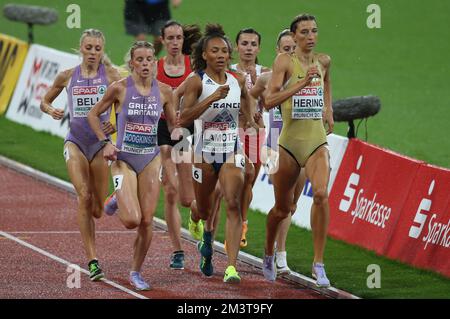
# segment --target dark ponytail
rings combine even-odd
[[[182,53],[185,55],[191,55],[192,53],[194,44],[198,42],[201,38],[202,37],[201,30],[199,26],[195,24],[191,24],[189,25],[184,25],[183,28],[183,32],[184,40],[182,49]]]

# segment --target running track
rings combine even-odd
[[[226,256],[216,250],[213,259],[215,268],[213,277],[207,278],[202,275],[198,268],[199,255],[193,240],[183,239],[186,261],[185,269],[180,271],[172,270],[168,267],[171,250],[170,240],[166,231],[154,225],[154,233],[152,243],[143,266],[143,276],[152,284],[152,290],[145,292],[134,292],[127,279],[132,253],[131,249],[135,236],[135,232],[126,230],[116,217],[104,216],[96,222],[96,241],[98,257],[107,280],[95,283],[89,281],[87,270],[81,270],[80,288],[69,288],[67,282],[74,270],[67,265],[74,264],[87,269],[86,261],[76,220],[76,197],[71,193],[0,165],[0,299],[40,298],[75,299],[127,299],[131,298],[186,299],[318,299],[327,298],[317,291],[280,277],[275,283],[267,282],[262,276],[261,269],[240,261],[237,267],[243,281],[238,285],[223,284],[222,280],[226,262]]]

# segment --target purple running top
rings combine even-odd
[[[74,70],[69,85],[66,89],[68,97],[69,117],[69,131],[66,137],[65,142],[69,141],[77,145],[90,162],[95,155],[102,147],[102,143],[99,142],[97,137],[91,128],[87,120],[87,114],[92,108],[103,96],[109,83],[106,75],[105,66],[100,63],[96,77],[90,78],[84,78],[81,73],[81,67],[79,64]],[[108,108],[100,117],[101,122],[109,121],[111,108]]]
[[[158,83],[155,78],[152,82],[150,94],[145,96],[139,93],[131,76],[126,78],[126,94],[121,111],[117,116],[117,147],[120,151],[118,154],[117,159],[125,162],[132,167],[137,174],[141,173],[144,169],[159,153],[159,148],[157,144],[157,132],[158,122],[163,111]]]
[[[269,132],[266,141],[265,145],[275,150],[277,150],[278,140],[279,135],[280,135],[283,124],[281,114],[280,108],[277,106],[278,107],[271,108],[269,111]]]

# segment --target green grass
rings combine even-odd
[[[327,267],[327,272],[334,286],[365,298],[450,298],[450,280],[432,272],[421,270],[381,257],[370,251],[335,240],[329,238],[325,252]],[[68,181],[68,178],[62,153],[63,139],[44,133],[35,131],[28,127],[14,123],[0,116],[0,126],[2,134],[0,141],[0,154]],[[311,259],[313,255],[312,246],[311,232],[292,225],[287,240],[288,261],[291,268],[296,271],[310,276]],[[249,216],[248,247],[243,250],[255,256],[262,257],[265,235],[265,227],[266,215],[251,210]],[[369,264],[378,264],[381,269],[381,289],[367,289],[366,281],[370,273],[365,272]],[[221,220],[216,239],[223,242],[225,226],[225,212],[222,206]],[[161,194],[156,216],[163,218],[164,208]],[[183,221],[183,227],[187,228],[188,214],[187,209],[181,209]]]
[[[259,58],[263,65],[272,65],[276,35],[287,26],[295,15],[302,12],[309,12],[317,16],[320,30],[319,51],[329,53],[332,58],[333,99],[350,96],[371,94],[379,96],[382,102],[381,112],[368,121],[370,142],[427,162],[450,168],[450,139],[445,138],[450,117],[450,91],[447,87],[447,76],[450,72],[450,65],[445,59],[445,52],[450,52],[450,44],[448,40],[450,1],[432,0],[425,2],[418,0],[375,1],[381,8],[382,29],[367,29],[366,22],[368,15],[365,8],[374,1],[368,0],[265,1],[257,0],[237,1],[197,0],[184,2],[179,9],[172,10],[174,18],[184,23],[220,22],[232,40],[239,29],[254,26],[262,35],[262,46]],[[366,298],[446,298],[450,297],[450,280],[430,272],[420,270],[386,259],[366,250],[329,239],[326,251],[327,271],[335,286]],[[123,1],[61,0],[17,0],[13,2],[54,7],[59,13],[59,23],[49,27],[35,26],[35,42],[69,52],[78,46],[81,30],[87,28],[98,28],[104,31],[107,40],[106,51],[115,64],[122,64],[124,54],[133,41],[132,37],[125,35],[123,23]],[[19,161],[63,179],[68,179],[62,154],[62,140],[45,133],[37,133],[30,128],[12,123],[0,117],[0,154]],[[311,232],[292,226],[287,243],[290,267],[299,272],[309,275],[312,252]],[[263,250],[265,215],[250,212],[249,246],[245,251],[260,257]],[[66,6],[75,2],[81,6],[81,29],[68,29],[66,25]],[[366,285],[368,275],[366,271],[368,264],[379,264],[382,271],[382,289],[368,289]],[[0,18],[0,31],[26,40],[26,26]],[[337,123],[336,133],[346,135],[346,123]],[[217,240],[223,240],[224,220],[223,212]],[[162,201],[159,202],[158,216],[162,217]],[[186,228],[186,211],[183,210],[183,221]]]
[[[352,96],[373,94],[379,96],[382,102],[381,112],[369,120],[368,125],[370,142],[427,162],[445,167],[450,167],[450,139],[444,137],[450,118],[450,91],[447,87],[447,76],[450,72],[450,65],[445,59],[445,52],[450,52],[450,42],[448,40],[450,1],[430,0],[425,2],[418,0],[379,0],[375,2],[381,6],[381,29],[369,29],[365,23],[369,14],[365,10],[372,0],[326,0],[304,1],[288,0],[284,1],[230,0],[225,3],[217,0],[184,1],[178,9],[172,10],[173,17],[184,23],[196,23],[203,25],[208,22],[220,22],[233,41],[239,29],[252,26],[262,34],[262,48],[259,58],[264,65],[272,66],[275,42],[278,32],[289,25],[294,15],[303,12],[309,12],[317,15],[320,32],[318,50],[330,54],[332,58],[332,78],[334,99]],[[59,21],[54,25],[47,27],[35,26],[35,42],[68,52],[77,47],[82,29],[94,27],[103,30],[107,40],[106,51],[116,64],[122,64],[123,57],[133,39],[125,34],[123,23],[123,13],[124,1],[118,0],[108,2],[87,0],[15,0],[14,2],[54,7],[59,12]],[[81,29],[67,29],[66,24],[66,7],[73,2],[81,7]],[[0,31],[26,40],[26,26],[1,18]],[[342,135],[346,135],[346,123],[338,123],[335,132]],[[359,137],[364,137],[361,127]]]

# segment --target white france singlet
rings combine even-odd
[[[234,152],[237,146],[238,132],[238,122],[241,98],[241,90],[238,81],[233,74],[226,72],[227,79],[225,84],[218,84],[205,73],[199,73],[202,80],[202,93],[198,100],[199,103],[212,94],[221,86],[228,85],[230,89],[226,98],[213,102],[199,118],[195,122],[195,133],[196,139],[195,152],[198,154],[202,152],[211,153],[220,153],[225,154]]]

